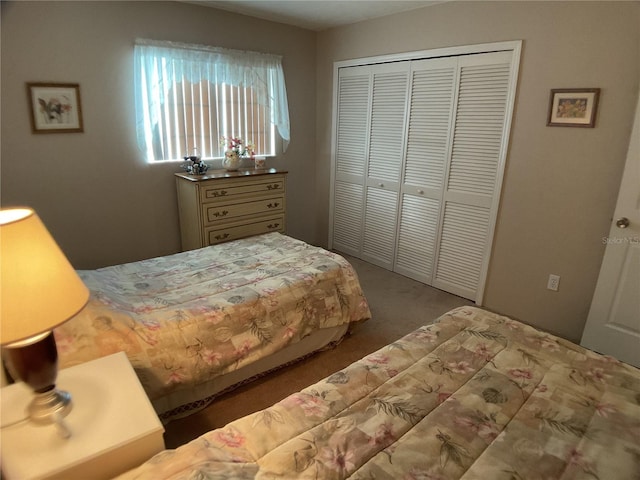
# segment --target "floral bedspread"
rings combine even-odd
[[[188,389],[212,378],[251,363],[303,338],[315,330],[367,319],[370,313],[356,274],[350,264],[340,256],[278,233],[263,235],[173,255],[78,273],[92,293],[88,305],[77,317],[55,329],[61,368],[125,350],[151,401],[178,389]]]
[[[163,451],[141,466],[123,475],[121,479],[247,479],[422,479],[543,480],[554,479],[638,479],[640,474],[640,371],[609,357],[602,356],[513,320],[472,307],[462,307],[442,316],[435,324],[421,328],[344,369],[270,407],[209,432],[178,449]]]

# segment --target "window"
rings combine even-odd
[[[275,154],[275,136],[277,132],[285,142],[289,142],[289,127],[288,108],[281,57],[253,52],[245,52],[193,45],[137,40],[135,50],[136,123],[139,147],[145,152],[147,161],[178,160],[195,149],[203,159],[221,158],[225,155],[219,140],[223,137],[238,137],[253,144],[257,155],[271,156]]]

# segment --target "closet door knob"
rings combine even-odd
[[[421,195],[424,194],[424,190],[420,189],[416,191],[418,192],[417,193]]]
[[[382,187],[383,189],[384,185],[383,183],[379,183],[378,185],[381,189]]]
[[[616,226],[622,229],[623,229],[627,228],[630,224],[630,222],[628,218],[624,217],[620,218],[616,221]]]

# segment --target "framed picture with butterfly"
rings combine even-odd
[[[33,133],[66,133],[83,132],[83,123],[79,84],[69,83],[27,83],[27,90],[30,108],[30,118]]]

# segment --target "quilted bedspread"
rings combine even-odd
[[[78,271],[91,293],[89,304],[79,315],[55,330],[61,368],[120,351],[125,351],[151,400],[178,389],[186,389],[264,357],[318,329],[340,325],[369,318],[370,312],[355,272],[349,263],[340,256],[278,233],[272,233],[163,257],[89,271]]]
[[[610,357],[602,356],[518,322],[472,307],[463,307],[447,313],[432,325],[423,327],[319,382],[290,396],[271,407],[235,421],[222,428],[214,430],[177,449],[161,452],[143,465],[123,475],[121,479],[273,479],[463,479],[467,480],[636,479],[640,477],[640,371]]]

